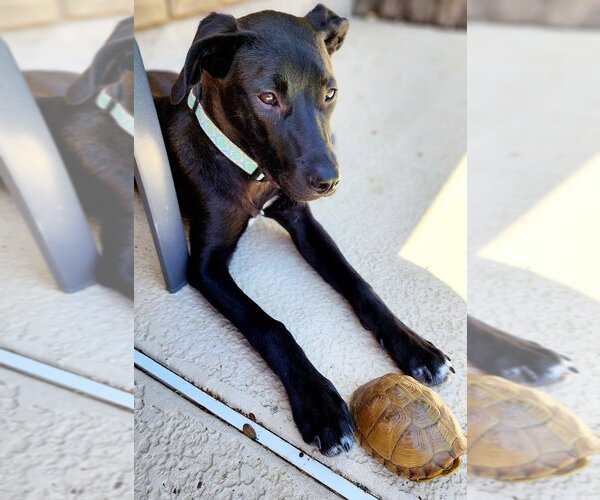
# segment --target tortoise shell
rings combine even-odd
[[[523,386],[499,377],[487,375],[468,375],[468,395],[469,473],[500,480],[511,481],[527,480],[573,472],[587,465],[589,455],[600,452],[600,441],[575,414],[548,395],[538,390]]]
[[[462,462],[460,458],[466,451],[466,438],[454,416],[437,393],[408,376],[399,374],[388,374],[362,385],[354,392],[350,404],[350,408],[356,423],[356,433],[360,444],[391,471],[414,481],[423,481],[454,472]]]

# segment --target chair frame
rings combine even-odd
[[[0,175],[23,215],[46,262],[59,286],[65,292],[75,292],[95,283],[95,269],[98,258],[98,252],[91,230],[61,156],[37,104],[18,66],[5,42],[0,39],[0,95],[4,96],[0,101]]]
[[[135,136],[134,147],[136,164],[135,171],[135,178],[144,206],[167,290],[172,293],[177,292],[187,283],[186,274],[189,255],[184,228],[164,142],[146,73],[138,44],[134,41],[135,115]]]

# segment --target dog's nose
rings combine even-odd
[[[319,193],[326,193],[332,191],[337,185],[339,181],[339,177],[337,169],[327,166],[328,167],[317,168],[315,172],[309,177],[310,186]]]

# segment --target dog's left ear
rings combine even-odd
[[[323,33],[325,45],[330,55],[339,49],[343,43],[349,27],[348,20],[337,15],[322,4],[319,4],[307,14],[305,18],[317,32]]]
[[[101,87],[117,82],[121,77],[122,71],[127,69],[132,70],[133,64],[133,44],[134,40],[133,25],[133,16],[120,22],[115,28],[105,43],[97,52],[89,68],[68,88],[65,99],[68,104],[81,104],[94,96]]]

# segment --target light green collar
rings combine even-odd
[[[201,127],[213,144],[231,161],[248,174],[256,181],[264,181],[266,178],[256,162],[249,157],[222,132],[207,115],[204,111],[193,91],[188,94],[187,104],[194,113]]]
[[[120,128],[133,137],[134,133],[134,117],[128,113],[121,103],[108,94],[107,90],[103,89],[98,95],[96,99],[96,103],[98,107],[108,112]]]

